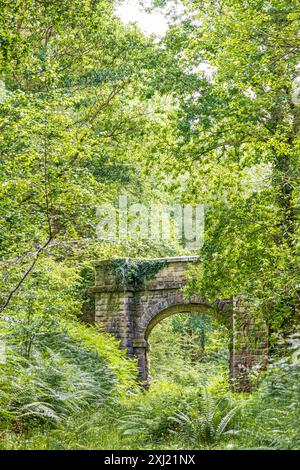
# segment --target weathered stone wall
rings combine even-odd
[[[232,330],[232,348],[230,366],[230,374],[233,386],[236,390],[250,390],[251,386],[249,379],[249,372],[254,372],[265,368],[268,360],[269,341],[268,343],[269,333],[266,323],[252,314],[252,307],[250,303],[241,298],[234,298],[233,303]]]
[[[196,295],[189,298],[185,296],[182,290],[187,280],[187,270],[190,265],[199,263],[198,257],[180,257],[160,260],[150,260],[140,261],[136,263],[132,260],[101,261],[97,264],[95,286],[91,289],[95,295],[95,322],[105,331],[113,335],[120,340],[120,346],[127,349],[129,355],[137,356],[141,379],[145,382],[149,382],[148,336],[154,326],[164,318],[175,313],[192,312],[210,312],[215,315],[226,317],[232,333],[232,341],[230,355],[230,377],[236,389],[249,389],[249,371],[255,367],[259,367],[266,361],[267,353],[267,331],[265,325],[250,317],[250,306],[239,299],[232,301],[220,301],[210,304]]]

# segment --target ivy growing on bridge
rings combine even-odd
[[[142,287],[146,279],[153,279],[158,272],[166,265],[166,261],[162,259],[152,260],[134,260],[126,258],[127,259],[119,259],[111,261],[114,269],[115,269],[116,275],[117,285],[123,288],[129,287],[129,286],[135,289],[138,289]]]

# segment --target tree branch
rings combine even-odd
[[[48,239],[37,251],[34,256],[34,258],[30,266],[29,267],[22,276],[18,283],[17,284],[11,291],[8,296],[7,299],[0,309],[1,314],[4,310],[9,304],[13,297],[35,266],[39,258],[39,257],[42,253],[48,246],[52,240],[52,236],[48,238]]]

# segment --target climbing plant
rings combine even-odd
[[[117,285],[123,288],[130,287],[137,289],[143,286],[145,280],[154,278],[155,275],[166,265],[166,261],[162,259],[145,260],[131,259],[126,258],[125,260],[112,260],[112,266],[115,270],[116,273]]]

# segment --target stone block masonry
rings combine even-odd
[[[250,390],[251,386],[250,374],[253,369],[258,369],[266,364],[268,353],[268,331],[263,321],[252,318],[251,313],[251,305],[239,298],[210,303],[196,295],[187,297],[183,291],[183,287],[187,284],[187,271],[190,266],[196,267],[200,262],[198,257],[178,257],[172,258],[142,260],[126,259],[120,259],[97,262],[96,267],[95,285],[90,290],[95,294],[95,323],[101,327],[104,331],[115,336],[120,342],[120,347],[126,349],[129,356],[137,356],[140,378],[145,385],[149,385],[150,379],[148,349],[149,349],[148,338],[153,327],[159,322],[165,318],[176,313],[204,312],[226,319],[231,335],[229,370],[231,383],[234,389],[245,391]]]

